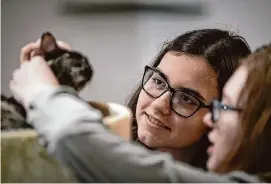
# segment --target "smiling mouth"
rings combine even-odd
[[[160,121],[155,118],[152,117],[146,113],[145,114],[147,117],[149,121],[149,122],[158,127],[161,128],[169,130],[171,129],[160,122]]]

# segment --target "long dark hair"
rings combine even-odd
[[[170,52],[174,54],[184,54],[192,56],[198,56],[203,57],[207,61],[217,74],[219,98],[221,98],[222,89],[227,80],[238,66],[238,61],[242,58],[248,56],[251,52],[249,47],[247,43],[244,38],[231,32],[217,29],[201,29],[187,32],[177,37],[171,41],[165,43],[160,51],[157,56],[151,64],[152,67],[157,67],[166,53]],[[141,83],[139,83],[134,90],[133,94],[131,96],[127,101],[127,105],[132,111],[134,118],[133,123],[133,140],[139,143],[137,132],[137,123],[135,118],[137,102],[139,97],[139,94],[142,88]],[[202,148],[200,154],[197,154],[196,158],[189,164],[200,167],[205,167],[207,158],[206,150],[209,144],[207,136],[203,136],[201,142],[202,142],[201,146]]]

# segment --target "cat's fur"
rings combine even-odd
[[[45,59],[58,79],[60,84],[71,87],[78,91],[80,91],[91,79],[93,75],[93,70],[87,58],[81,53],[74,51],[69,51],[62,49],[58,47],[55,39],[51,33],[47,32],[42,35],[41,42],[41,46],[40,50],[41,54]]]
[[[1,130],[13,129],[24,128],[31,128],[31,126],[25,122],[26,113],[23,107],[13,98],[8,98],[3,95],[1,95]]]
[[[79,92],[92,78],[93,74],[93,69],[87,58],[81,53],[74,51],[70,51],[62,49],[57,46],[56,40],[52,34],[47,32],[42,35],[41,40],[41,45],[39,50],[36,50],[36,54],[43,56],[52,70],[61,85],[69,86]],[[26,112],[22,105],[17,102],[13,97],[8,98],[1,94],[1,130],[5,130],[27,128],[31,128],[31,126],[26,123]]]

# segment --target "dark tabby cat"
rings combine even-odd
[[[43,56],[54,73],[59,81],[61,85],[69,86],[79,92],[91,79],[93,75],[93,69],[88,60],[84,55],[78,52],[74,51],[70,51],[62,49],[57,46],[56,40],[52,34],[47,32],[42,35],[41,40],[41,45],[39,50],[37,50],[37,55]],[[15,129],[28,128],[32,127],[26,123],[26,112],[22,105],[17,102],[13,97],[8,98],[1,94],[1,130]]]

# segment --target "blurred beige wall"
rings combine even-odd
[[[89,58],[95,70],[95,75],[91,84],[80,93],[84,98],[122,103],[130,93],[131,89],[138,80],[143,71],[144,65],[148,64],[155,55],[163,42],[179,34],[192,29],[203,28],[221,28],[236,31],[246,38],[252,49],[271,41],[271,0],[193,0],[193,3],[202,3],[206,13],[201,16],[197,16],[178,14],[133,13],[113,14],[92,14],[76,16],[65,16],[60,14],[58,10],[60,1],[56,0],[2,0],[1,13],[2,13],[1,38],[1,81],[2,93],[9,95],[8,84],[12,76],[12,72],[19,64],[19,54],[21,47],[32,41],[36,41],[44,31],[50,31],[55,34],[57,38],[68,42],[76,49],[86,54]],[[155,0],[149,0],[150,3]]]

